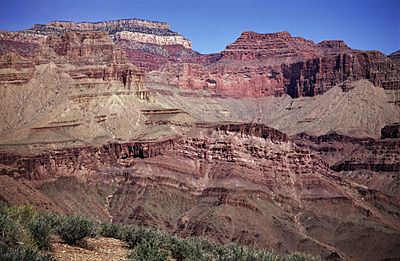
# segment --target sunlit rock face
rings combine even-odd
[[[350,49],[343,41],[323,41],[318,44],[300,37],[293,37],[287,32],[264,34],[252,32],[244,32],[235,42],[227,46],[215,61],[205,64],[189,61],[185,64],[172,65],[164,69],[167,79],[174,84],[183,88],[198,89],[207,89],[226,96],[244,97],[277,96],[288,94],[292,97],[313,96],[324,93],[335,85],[348,81],[363,79],[368,79],[376,86],[388,89],[399,89],[399,67],[382,53],[377,51],[362,51]]]

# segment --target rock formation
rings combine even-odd
[[[153,226],[180,236],[203,236],[220,243],[234,242],[252,247],[273,249],[281,253],[303,251],[329,259],[357,260],[398,258],[400,237],[399,128],[399,68],[392,56],[388,57],[377,51],[362,51],[350,49],[343,41],[323,41],[318,44],[285,32],[268,34],[245,32],[221,53],[204,55],[192,50],[190,41],[170,29],[168,24],[136,19],[102,22],[52,22],[19,32],[0,32],[0,200],[13,204],[30,203],[39,208],[62,213],[83,213],[99,220]]]
[[[388,89],[398,89],[399,67],[382,53],[377,51],[366,51],[352,50],[342,41],[323,41],[317,44],[299,37],[293,37],[287,32],[283,32],[268,34],[262,34],[251,32],[244,32],[235,42],[227,46],[217,61],[205,66],[194,62],[165,69],[168,78],[172,80],[172,84],[185,88],[200,89],[207,89],[227,96],[263,96],[288,94],[292,97],[311,96],[324,93],[334,86],[347,80],[352,81],[362,79],[369,79],[374,85]]]
[[[45,25],[37,24],[30,29],[26,30],[24,32],[45,35],[52,35],[58,33],[90,31],[103,31],[113,36],[118,39],[131,40],[144,43],[149,43],[161,45],[168,45],[175,44],[184,46],[186,48],[191,48],[191,42],[177,33],[170,30],[169,25],[166,23],[136,19],[125,19],[121,20],[117,20],[101,22],[83,22],[77,23],[70,21],[57,21],[51,22]]]
[[[51,22],[46,25],[38,24],[27,30],[21,31],[27,34],[40,35],[48,35],[63,34],[69,32],[90,32],[97,31],[104,32],[110,35],[114,42],[122,48],[126,53],[130,61],[141,69],[148,70],[158,69],[160,65],[167,63],[171,59],[176,61],[182,57],[187,57],[198,56],[199,54],[191,50],[191,43],[189,40],[175,32],[171,31],[167,23],[143,20],[139,19],[125,19],[102,22],[83,22],[77,23],[69,21],[57,21]]]
[[[109,215],[113,221],[155,226],[183,236],[206,236],[219,242],[234,242],[273,249],[282,252],[300,250],[327,257],[333,254],[346,259],[350,256],[365,257],[364,245],[369,247],[372,242],[362,236],[367,230],[374,238],[379,237],[379,249],[372,257],[378,257],[388,252],[398,254],[390,242],[398,240],[400,236],[396,231],[400,225],[397,216],[400,211],[400,204],[397,199],[349,182],[332,172],[324,162],[310,152],[300,149],[289,141],[284,134],[261,125],[249,124],[203,125],[190,128],[185,137],[165,139],[157,142],[114,143],[97,147],[85,147],[51,151],[33,156],[1,155],[2,174],[26,180],[36,180],[38,193],[51,202],[48,207],[69,213],[70,209],[60,202],[59,195],[53,193],[51,187],[55,187],[57,182],[48,182],[49,178],[63,179],[68,185],[75,177],[82,186],[87,186],[95,181],[104,193],[110,193],[106,207],[95,200],[90,202],[94,204],[91,214],[95,213],[103,219]],[[355,251],[354,245],[341,244],[340,237],[350,237],[352,242],[359,242]],[[62,196],[69,189],[56,187]],[[7,198],[7,194],[2,191],[1,198]],[[358,224],[365,219],[369,219],[368,223]],[[383,208],[378,208],[373,204],[382,204]],[[74,195],[80,191],[70,192]]]
[[[387,56],[392,60],[392,61],[399,65],[400,65],[400,50],[399,50],[395,52],[394,52]]]

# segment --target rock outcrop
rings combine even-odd
[[[395,52],[394,52],[387,56],[392,60],[392,61],[399,65],[400,65],[400,50],[399,50]]]
[[[399,66],[381,52],[375,51],[362,51],[350,49],[343,41],[323,41],[318,44],[300,37],[293,37],[287,32],[283,32],[267,34],[262,34],[251,32],[244,32],[235,42],[229,45],[222,51],[219,59],[206,66],[198,63],[189,62],[188,64],[171,66],[164,69],[170,84],[174,84],[183,88],[200,89],[207,89],[227,96],[264,96],[288,94],[293,97],[312,96],[324,93],[332,87],[343,82],[364,79],[370,80],[374,85],[388,89],[398,88],[398,83],[400,71]]]
[[[69,33],[73,32],[77,33],[92,32],[103,32],[109,35],[117,45],[121,47],[125,52],[130,61],[141,69],[146,71],[158,69],[163,65],[171,61],[177,61],[183,58],[187,59],[199,56],[199,54],[191,50],[192,45],[190,41],[176,32],[170,30],[170,26],[166,23],[137,19],[124,19],[101,22],[81,22],[77,23],[69,21],[55,21],[44,25],[38,24],[27,30],[21,31],[25,34],[42,35],[53,35]]]
[[[0,37],[1,55],[1,73],[0,81],[4,83],[26,83],[33,77],[33,73],[35,66],[51,62],[59,66],[61,70],[67,73],[75,79],[96,79],[118,81],[122,83],[125,87],[131,82],[143,81],[143,73],[136,67],[129,63],[123,51],[114,44],[108,34],[102,32],[95,31],[91,32],[67,32],[58,34],[43,36],[39,34],[20,33],[1,33]]]
[[[394,124],[383,127],[381,131],[382,139],[378,140],[373,140],[364,144],[355,150],[345,159],[332,166],[332,169],[336,171],[345,171],[368,170],[376,172],[385,172],[400,173],[400,137],[399,133],[400,129],[400,124]]]
[[[81,22],[77,23],[70,21],[57,21],[51,22],[45,25],[37,24],[30,29],[23,32],[46,35],[51,35],[60,33],[71,32],[98,31],[102,31],[107,33],[118,39],[133,40],[138,42],[158,44],[161,45],[181,45],[187,48],[191,49],[191,42],[182,36],[175,32],[171,31],[169,26],[167,23],[143,20],[139,19],[125,19],[121,20],[116,20],[101,22]]]

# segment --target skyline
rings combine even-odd
[[[354,49],[369,50],[378,50],[388,54],[400,50],[400,1],[394,0],[383,1],[371,0],[367,1],[353,0],[349,1],[313,0],[300,1],[288,0],[281,1],[241,0],[214,0],[194,1],[158,0],[136,1],[118,0],[114,1],[94,0],[81,1],[73,0],[20,0],[14,1],[0,0],[0,30],[15,31],[29,28],[34,24],[43,24],[56,20],[75,21],[73,22],[88,21],[93,22],[110,20],[134,18],[166,22],[171,25],[171,30],[179,33],[192,41],[193,49],[202,53],[213,53],[222,51],[227,45],[235,41],[243,31],[254,31],[260,33],[287,31],[294,36],[299,36],[317,43],[323,40],[344,40],[348,46]]]

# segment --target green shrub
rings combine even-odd
[[[50,245],[51,227],[46,217],[37,211],[31,206],[24,206],[18,207],[3,208],[0,215],[0,241],[9,246],[15,246],[17,243],[27,245],[34,249],[48,250]]]
[[[148,228],[141,227],[129,226],[123,233],[123,240],[128,244],[129,248],[135,248],[136,246],[144,241],[156,241],[160,242],[165,240],[165,234],[162,233]]]
[[[55,258],[49,255],[41,255],[35,250],[27,246],[18,246],[15,248],[10,247],[4,244],[0,243],[0,260],[3,261],[55,261]]]
[[[23,206],[13,206],[8,208],[8,211],[7,211],[10,216],[11,217],[18,221],[19,223],[23,225],[27,225],[37,214],[37,212],[32,205],[27,205]]]
[[[113,238],[118,239],[124,239],[124,238],[126,234],[125,229],[126,231],[125,226],[119,224],[111,223],[102,223],[99,228],[99,233],[101,236]]]
[[[143,240],[132,250],[129,256],[129,259],[133,261],[163,261],[167,260],[168,256],[169,256],[167,251],[163,249],[162,248],[157,240]]]
[[[89,237],[92,233],[93,229],[93,222],[89,219],[83,216],[74,216],[66,217],[62,218],[58,227],[57,232],[61,239],[68,244],[74,245],[85,238],[85,237]]]
[[[58,214],[57,214],[50,212],[41,212],[40,215],[43,219],[45,219],[48,225],[51,229],[52,234],[53,233],[56,233],[58,228],[59,227],[62,220],[62,217]]]
[[[21,242],[22,236],[19,229],[17,228],[19,227],[15,219],[11,218],[7,213],[6,211],[0,213],[0,242],[1,242],[6,245],[15,245],[19,243],[17,242]]]
[[[178,261],[201,261],[212,260],[210,251],[205,250],[208,248],[203,248],[200,240],[192,239],[194,238],[188,239],[181,239],[176,237],[172,237],[169,242],[168,246],[172,256],[174,258]]]
[[[281,256],[275,253],[276,252],[268,251],[258,251],[256,254],[256,256],[257,260],[264,261],[285,261],[285,259]]]
[[[236,261],[234,260],[241,261],[249,261],[258,260],[255,255],[255,252],[243,247],[232,244],[228,245],[219,247],[218,256],[218,260],[229,261]]]
[[[37,212],[32,206],[10,207],[0,201],[0,261],[28,260],[37,261],[50,261],[55,259],[50,256],[42,256],[36,251],[49,249],[51,235],[57,233],[67,244],[75,244],[87,237],[99,234],[103,236],[124,240],[132,250],[129,255],[130,260],[162,261],[171,258],[178,261],[251,261],[255,260],[266,261],[315,261],[320,260],[308,254],[298,253],[285,256],[281,256],[273,252],[263,251],[257,251],[233,244],[227,245],[218,245],[196,237],[184,239],[164,233],[154,229],[116,224],[98,224],[83,216],[62,217],[56,214],[45,212]]]
[[[52,229],[51,225],[45,217],[41,215],[37,215],[28,223],[28,228],[39,250],[49,250],[50,248],[50,241]]]
[[[295,253],[286,257],[285,261],[316,261],[320,260],[320,259],[308,254],[302,253]]]

